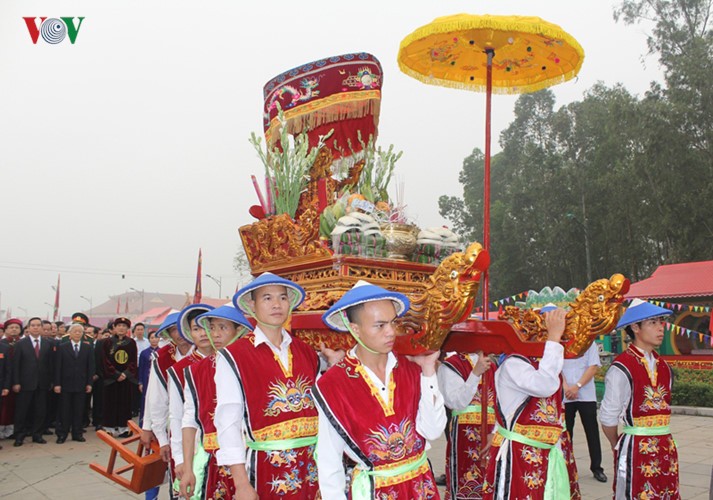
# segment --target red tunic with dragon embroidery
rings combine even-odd
[[[200,427],[204,450],[209,454],[209,458],[204,475],[205,478],[201,498],[210,500],[227,499],[232,499],[235,493],[235,486],[229,468],[217,465],[216,454],[218,447],[217,433],[214,421],[216,404],[215,365],[216,357],[212,355],[188,367],[185,371],[185,382],[192,396],[196,413],[195,418]]]
[[[170,343],[158,349],[153,357],[152,366],[152,375],[157,377],[164,391],[168,394],[168,369],[176,363],[175,353],[176,355],[176,349],[174,344]],[[171,457],[169,465],[169,485],[172,485],[175,478],[175,463]],[[173,489],[169,488],[169,497],[174,499]]]
[[[463,499],[476,500],[481,498],[485,468],[479,452],[485,446],[481,441],[481,431],[482,411],[476,408],[464,413],[454,414],[450,424],[446,455],[446,499]],[[491,433],[495,424],[495,390],[491,373],[486,372],[481,378],[476,391],[469,406],[480,407],[484,383],[488,391],[487,424],[487,434]],[[444,359],[443,364],[448,368],[452,370],[465,381],[473,371],[473,365],[467,356],[457,353]]]
[[[318,417],[312,393],[319,368],[319,360],[315,350],[294,336],[289,346],[288,366],[283,366],[266,342],[254,345],[255,333],[249,333],[221,351],[238,379],[245,403],[245,421],[248,440],[258,442],[286,440],[317,436]],[[319,491],[317,469],[314,457],[314,445],[283,450],[255,451],[249,457],[250,480],[260,498],[295,498],[311,500],[318,497]]]
[[[522,444],[511,440],[504,440],[503,436],[496,432],[489,453],[482,498],[487,500],[498,498],[515,500],[526,499],[536,500],[544,498],[549,458],[549,450]],[[509,428],[498,401],[496,408],[497,425],[534,440],[550,445],[559,443],[567,466],[570,485],[570,494],[572,499],[581,499],[576,468],[571,441],[564,425],[563,391],[560,376],[560,388],[551,396],[546,398],[528,397],[513,416]],[[519,355],[512,355],[531,364],[537,369],[538,362]],[[506,462],[497,459],[503,445],[510,449],[501,452],[508,457]],[[508,466],[504,474],[500,474],[498,469],[503,466]],[[501,487],[503,495],[499,496]]]
[[[626,472],[625,499],[656,498],[675,500],[680,498],[677,449],[670,433],[651,436],[621,434],[615,458],[615,471],[625,466]],[[650,372],[642,351],[631,344],[627,350],[616,358],[610,369],[619,369],[625,374],[630,384],[632,396],[624,413],[624,423],[628,426],[648,428],[669,426],[671,410],[670,408],[672,378],[670,366],[654,352],[655,368]],[[617,491],[617,477],[615,473],[614,492]]]
[[[426,440],[416,431],[416,422],[421,392],[421,369],[403,356],[397,356],[397,363],[392,372],[388,389],[390,393],[389,404],[385,403],[365,372],[361,363],[356,357],[348,356],[325,372],[318,382],[314,393],[322,408],[346,444],[370,470],[384,471],[417,462],[425,452]],[[430,466],[427,461],[414,470],[394,477],[369,477],[371,498],[420,500],[440,498]],[[355,480],[361,472],[358,467],[355,471]]]

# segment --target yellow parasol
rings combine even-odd
[[[425,83],[461,89],[486,92],[486,122],[484,190],[484,247],[489,250],[490,188],[490,122],[492,93],[512,94],[533,92],[573,78],[582,66],[584,51],[577,41],[558,26],[536,17],[457,14],[438,18],[408,35],[401,43],[398,55],[399,68],[405,73]],[[486,274],[483,285],[483,307],[484,319],[488,319],[488,275]]]

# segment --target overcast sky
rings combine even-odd
[[[397,165],[397,175],[405,181],[405,200],[421,227],[444,224],[436,209],[439,195],[462,195],[457,178],[464,158],[476,147],[484,148],[484,94],[427,86],[401,73],[395,60],[400,41],[410,32],[439,16],[457,13],[537,15],[564,28],[581,43],[587,55],[578,78],[553,88],[559,106],[578,99],[599,80],[611,85],[620,82],[640,96],[661,73],[655,57],[646,55],[644,28],[613,22],[613,2],[598,0],[556,1],[363,1],[355,3],[310,0],[285,2],[114,0],[60,1],[2,0],[0,12],[0,309],[12,308],[13,315],[47,315],[54,298],[52,286],[61,272],[61,313],[89,308],[81,294],[98,304],[132,288],[175,293],[193,292],[198,248],[203,248],[203,272],[223,278],[223,296],[233,291],[237,279],[231,263],[239,242],[237,228],[252,221],[246,210],[256,201],[249,174],[263,175],[263,168],[247,139],[252,131],[261,132],[262,87],[266,81],[285,70],[317,59],[350,52],[368,51],[381,61],[384,73],[379,139],[382,147],[392,143],[405,153]],[[32,43],[23,16],[85,16],[75,44]],[[509,124],[516,96],[493,96],[493,148],[501,130]],[[217,296],[219,287],[204,277],[204,295]]]

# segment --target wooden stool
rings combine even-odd
[[[111,447],[108,466],[104,467],[96,463],[92,463],[88,466],[93,470],[131,491],[138,494],[159,485],[164,481],[167,465],[160,457],[158,443],[152,441],[150,449],[146,450],[140,441],[140,434],[141,430],[136,423],[130,420],[128,425],[133,435],[124,439],[117,439],[103,430],[97,431],[97,436]],[[128,465],[121,467],[116,467],[117,452]],[[138,442],[138,447],[135,453],[126,446],[134,442]],[[121,476],[131,470],[130,480]]]

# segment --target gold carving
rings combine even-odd
[[[337,350],[342,349],[346,351],[352,348],[356,342],[350,334],[331,330],[307,330],[303,329],[293,332],[296,336],[317,350],[321,349],[319,344],[324,343],[327,348]]]
[[[596,337],[610,333],[615,327],[622,313],[621,303],[624,295],[628,290],[629,281],[622,274],[615,274],[609,279],[600,279],[587,286],[570,305],[570,310],[567,314],[565,330],[561,342],[565,348],[565,357],[570,358],[580,356],[589,348]],[[547,338],[547,331],[544,321],[544,316],[537,311],[510,306],[506,306],[498,318],[505,320],[509,320],[525,340],[544,342]]]
[[[289,260],[301,257],[327,257],[331,255],[328,249],[324,248],[318,240],[318,225],[313,222],[319,219],[315,209],[309,208],[301,214],[296,222],[285,214],[270,217],[240,228],[240,233],[245,251],[253,273],[257,273],[267,266],[285,262]]]
[[[409,340],[413,346],[419,345],[430,350],[436,350],[440,348],[452,326],[468,317],[472,309],[474,300],[479,288],[481,275],[489,267],[489,256],[480,243],[471,243],[464,252],[457,252],[444,259],[425,285],[425,290],[412,301],[410,310],[400,323],[402,330],[415,332]]]

